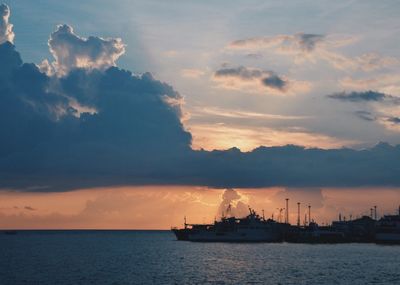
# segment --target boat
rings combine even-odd
[[[377,223],[375,231],[375,242],[377,243],[388,244],[400,244],[400,208],[399,206],[399,211],[397,215],[386,215],[380,219]]]
[[[309,226],[299,227],[291,227],[287,232],[285,239],[287,242],[296,243],[343,243],[347,241],[344,233],[336,230],[330,226],[320,226],[314,222],[310,222]]]
[[[336,232],[341,232],[345,235],[347,242],[354,242],[367,243],[374,242],[375,234],[376,220],[369,216],[365,216],[352,220],[342,220],[340,215],[339,217],[339,221],[332,221],[332,227]]]
[[[280,223],[273,220],[260,217],[253,209],[249,208],[249,215],[243,218],[229,217],[222,217],[220,221],[216,221],[212,224],[189,224],[184,221],[184,228],[180,229],[176,228],[171,229],[175,233],[177,240],[181,241],[206,242],[279,242],[283,241],[284,231],[288,224]]]

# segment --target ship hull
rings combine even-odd
[[[282,235],[278,232],[271,231],[265,230],[243,231],[237,230],[239,231],[227,232],[204,231],[198,232],[189,232],[183,237],[185,238],[179,237],[176,232],[177,240],[187,240],[195,242],[279,242],[283,241]]]
[[[400,244],[400,233],[377,233],[375,237],[375,242],[381,244]]]
[[[189,240],[188,234],[189,230],[185,229],[172,229],[172,230],[174,233],[177,239],[178,240],[182,241],[186,241]]]

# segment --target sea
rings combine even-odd
[[[278,243],[197,243],[185,241],[177,241],[171,231],[19,231],[15,234],[5,234],[0,232],[0,285],[17,284],[159,284],[353,284],[400,284],[400,246],[393,246],[370,244],[341,244],[321,245]]]

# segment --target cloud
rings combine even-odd
[[[299,142],[304,146],[308,148],[318,147],[323,149],[338,148],[345,146],[358,145],[359,141],[347,139],[341,139],[318,133],[311,132],[305,129],[296,127],[276,128],[238,125],[234,123],[200,124],[189,127],[193,137],[192,147],[195,149],[218,150],[228,149],[234,147],[241,149],[243,151],[250,152],[262,145],[266,146],[269,145],[282,146]],[[243,115],[242,120],[246,118]]]
[[[400,117],[389,114],[385,115],[380,115],[377,120],[378,120],[378,124],[379,123],[385,127],[388,130],[395,133],[399,133],[400,131]]]
[[[15,35],[13,31],[13,25],[9,23],[10,11],[9,7],[5,4],[0,4],[0,44],[1,44],[8,41],[8,42],[13,43]]]
[[[265,94],[268,93],[277,95],[282,94],[291,94],[307,92],[310,88],[310,84],[307,82],[296,81],[280,76],[273,72],[256,68],[252,68],[241,66],[236,67],[224,67],[215,71],[213,80],[218,83],[220,88],[241,90],[249,92]]]
[[[52,54],[55,60],[52,64],[57,73],[64,75],[74,68],[97,69],[104,70],[112,66],[115,66],[118,58],[125,53],[125,46],[120,38],[110,39],[105,39],[91,36],[87,38],[80,37],[75,34],[72,27],[67,25],[59,25],[56,30],[51,35],[48,43]]]
[[[181,75],[184,77],[191,78],[198,78],[204,75],[205,73],[204,71],[197,69],[184,69],[181,71]]]
[[[358,102],[371,101],[382,101],[387,98],[391,98],[391,96],[379,92],[368,90],[370,91],[359,92],[355,91],[348,93],[344,92],[328,95],[328,97],[332,99],[336,99],[344,101]]]
[[[228,217],[243,217],[249,214],[249,210],[247,205],[248,201],[245,196],[234,189],[230,188],[229,189],[225,189],[222,195],[222,200],[217,211],[216,216],[219,217],[223,216]]]
[[[250,53],[246,54],[246,57],[250,59],[259,59],[263,57],[263,55],[259,53]]]
[[[92,37],[85,39],[76,36],[70,27],[63,25],[52,35],[49,44],[56,60],[53,64],[57,69],[57,76],[45,74],[35,64],[24,63],[12,43],[6,42],[0,45],[0,130],[3,135],[0,141],[0,188],[10,188],[25,191],[59,191],[100,186],[165,184],[214,186],[219,188],[240,187],[257,187],[279,185],[297,187],[383,185],[400,185],[398,162],[400,148],[388,145],[360,151],[348,149],[319,149],[294,146],[260,147],[248,152],[242,152],[236,148],[219,151],[192,150],[192,137],[182,124],[183,113],[181,107],[182,97],[168,84],[158,81],[149,73],[137,75],[114,66],[116,58],[124,51],[120,40],[104,40]],[[218,70],[215,77],[253,85],[257,83],[258,87],[282,93],[282,85],[289,89],[284,93],[299,91],[292,81],[268,71],[241,67]],[[305,130],[279,132],[265,128],[251,134],[253,139],[259,137],[272,140],[278,135],[297,141],[324,141],[328,144],[338,143],[337,139],[324,136],[318,136]],[[352,100],[379,100],[379,95],[359,95],[352,95]],[[316,40],[305,38],[305,48],[316,48],[320,42],[309,43]],[[268,87],[262,81],[269,77]]]
[[[383,126],[388,130],[398,132],[400,129],[392,118],[396,118],[399,114],[398,110],[398,106],[400,103],[400,98],[395,96],[375,91],[368,90],[370,91],[354,91],[347,93],[346,92],[336,93],[329,95],[326,97],[333,99],[351,103],[362,103],[373,111],[367,110],[359,110],[354,112],[355,116],[365,121],[374,122],[375,121]]]
[[[375,115],[372,115],[374,114],[368,111],[362,110],[360,110],[355,112],[355,115],[359,118],[366,121],[375,121],[377,119]]]
[[[369,78],[353,78],[348,76],[340,80],[340,84],[343,88],[361,91],[370,89],[379,91],[379,92],[391,94],[395,95],[400,96],[400,76],[397,74],[383,74],[385,75],[376,76]]]
[[[36,209],[30,206],[25,206],[24,209],[30,211],[36,211]]]
[[[254,49],[265,48],[278,47],[282,50],[291,51],[296,50],[300,50],[304,52],[310,52],[315,49],[315,47],[323,41],[325,37],[324,35],[314,34],[298,33],[293,35],[280,35],[268,37],[258,37],[245,39],[241,40],[237,40],[230,43],[229,48],[240,49]]]
[[[400,65],[400,60],[393,57],[383,56],[379,54],[375,53],[366,53],[359,56],[353,57],[349,57],[339,53],[331,51],[327,49],[322,49],[314,56],[318,59],[326,60],[330,64],[337,69],[346,71],[349,70],[361,70],[366,72],[370,72],[392,66]]]
[[[285,90],[288,84],[287,82],[275,74],[272,74],[271,76],[263,78],[262,81],[263,84],[268,87],[277,89],[283,91]]]
[[[80,176],[82,180],[91,180],[88,186],[96,179],[114,181],[115,177],[134,174],[130,183],[144,174],[149,178],[153,172],[156,180],[168,172],[169,160],[185,155],[190,149],[191,135],[185,131],[180,120],[182,115],[180,104],[174,104],[182,98],[171,86],[156,80],[148,73],[137,75],[112,67],[105,70],[99,69],[73,69],[63,77],[50,77],[42,72],[33,64],[22,63],[18,53],[10,43],[0,44],[0,58],[7,58],[6,64],[0,67],[1,94],[0,101],[0,129],[6,136],[0,141],[0,173],[10,179],[8,183],[19,184],[14,175],[26,176],[26,181],[20,184],[29,184],[32,189],[43,189],[60,179],[61,188],[69,188],[69,175]],[[176,170],[179,166],[175,164],[172,168]],[[109,180],[108,176],[115,176]]]
[[[389,116],[388,121],[393,123],[396,124],[400,124],[400,118],[398,117],[390,117]]]
[[[229,109],[214,107],[209,107],[205,106],[201,107],[194,108],[191,112],[191,117],[198,116],[213,116],[230,118],[239,119],[250,119],[273,120],[296,120],[294,121],[302,120],[311,119],[311,116],[302,116],[288,115],[274,114],[264,113],[245,111],[237,109]]]
[[[369,72],[375,70],[391,66],[400,65],[400,60],[394,57],[383,56],[373,52],[365,53],[359,56],[350,57],[334,50],[337,48],[346,46],[358,41],[358,37],[350,36],[330,35],[298,33],[293,35],[278,35],[266,37],[259,37],[237,40],[230,43],[227,48],[230,50],[245,51],[258,51],[271,52],[278,55],[293,56],[295,64],[302,64],[305,62],[311,62],[315,63],[320,60],[327,62],[336,69],[345,70],[361,70]]]

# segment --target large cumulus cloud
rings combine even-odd
[[[115,67],[115,61],[124,48],[122,42],[97,38],[84,39],[75,35],[70,27],[61,25],[49,41],[55,60],[54,66],[61,71],[56,75],[49,75],[43,72],[34,64],[24,63],[12,43],[8,41],[0,45],[0,129],[2,136],[0,142],[0,188],[12,188],[25,190],[58,191],[89,187],[113,185],[174,184],[215,186],[220,187],[256,187],[278,185],[299,186],[400,185],[399,166],[400,148],[382,144],[371,149],[359,151],[348,149],[326,150],[290,146],[276,147],[261,147],[249,152],[232,149],[224,151],[195,151],[191,149],[191,136],[182,125],[181,96],[170,86],[153,78],[149,73],[138,75]],[[269,83],[278,87],[283,83],[268,73]],[[265,78],[263,72],[259,77],[255,74],[258,79]]]
[[[63,77],[50,77],[40,71],[36,65],[24,63],[13,45],[8,42],[0,45],[0,59],[7,64],[0,66],[0,126],[3,135],[0,144],[0,170],[2,178],[1,186],[20,187],[30,186],[40,188],[55,185],[68,188],[83,185],[126,183],[138,182],[142,177],[152,177],[156,180],[170,168],[169,162],[183,155],[190,150],[191,135],[184,130],[180,120],[181,112],[178,102],[182,98],[171,86],[156,80],[148,73],[139,76],[112,66],[106,70],[74,68]],[[180,166],[178,161],[173,168],[174,172]]]

